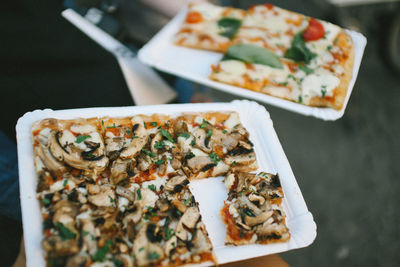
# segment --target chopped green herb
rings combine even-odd
[[[108,196],[111,203],[113,203],[115,200],[110,196]]]
[[[101,123],[104,127],[104,122],[105,121],[101,120]]]
[[[172,143],[174,143],[174,141],[171,135],[167,130],[163,129],[160,130],[162,135],[163,136],[167,139]]]
[[[66,179],[64,179],[63,183],[63,187],[67,187],[65,186],[68,184],[68,180]]]
[[[191,142],[191,145],[194,146],[195,144],[195,140],[194,138]]]
[[[165,160],[161,159],[162,160],[158,160],[154,162],[155,164],[159,166],[165,163]]]
[[[170,163],[173,159],[174,158],[167,158],[167,159]]]
[[[191,198],[187,198],[184,202],[184,203],[187,207],[190,203],[191,201]]]
[[[209,157],[211,158],[211,162],[212,161],[216,164],[221,160],[216,153],[213,152],[209,154]]]
[[[139,136],[132,136],[131,139],[135,139],[140,137]]]
[[[127,133],[129,135],[131,132],[131,130],[127,129],[126,131],[126,135]]]
[[[240,198],[242,196],[243,192],[239,192],[238,195]]]
[[[139,252],[143,251],[144,249],[144,247],[140,247],[142,248],[139,248]]]
[[[306,73],[306,75],[308,75],[314,72],[314,70],[305,66],[301,65],[299,65],[299,69]]]
[[[147,129],[147,127],[146,122],[143,122],[144,128]]]
[[[149,186],[148,184],[148,188],[153,191],[156,191],[156,186],[154,184],[150,184]],[[150,206],[150,208],[151,208],[151,207]]]
[[[185,157],[187,160],[192,158],[196,156],[195,155],[194,153],[190,151]]]
[[[301,103],[302,103],[302,96],[299,96],[298,98],[298,102]]]
[[[213,132],[211,129],[209,131],[208,129],[207,136],[207,137],[211,137]]]
[[[337,44],[338,40],[338,38],[335,38],[334,40],[334,44]]]
[[[82,235],[84,236],[86,236],[90,233],[88,231],[82,230]]]
[[[176,214],[180,216],[181,215],[183,214],[178,210],[177,209]]]
[[[147,212],[143,217],[145,220],[149,220],[149,216]]]
[[[124,263],[120,260],[113,257],[112,260],[115,266],[118,267],[124,267]]]
[[[321,89],[322,98],[325,98],[326,92],[327,94],[326,85],[324,89],[324,86],[323,89]]]
[[[160,149],[164,148],[165,144],[163,140],[159,141],[161,142],[156,141],[154,145],[155,150],[156,149]]]
[[[143,199],[142,198],[141,192],[140,188],[139,189],[138,188],[136,192],[137,192],[138,201],[139,200]]]
[[[75,143],[80,143],[89,138],[91,138],[91,136],[89,135],[78,135],[75,141]]]
[[[288,84],[287,80],[286,82],[278,83],[280,85],[285,86],[289,85]]]
[[[61,223],[59,222],[57,222],[56,225],[57,230],[59,231],[59,235],[62,240],[65,240],[74,239],[76,236],[77,235],[68,228]]]
[[[231,165],[234,166],[238,165],[237,164],[236,160],[235,162],[234,160]]]
[[[105,128],[116,128],[116,126],[114,122],[112,126],[108,126]]]
[[[200,126],[201,129],[202,127],[202,129],[207,127],[207,122],[204,118]]]
[[[157,127],[157,122],[150,122],[150,125],[154,127]]]
[[[332,49],[332,45],[328,45],[327,47],[327,51],[330,51]]]
[[[165,239],[168,240],[172,237],[173,230],[167,227],[163,230],[165,230]]]
[[[155,260],[159,259],[160,255],[156,252],[152,252],[148,255],[148,259],[151,260]]]
[[[178,136],[183,137],[186,139],[190,138],[190,134],[186,132],[178,134]]]
[[[151,157],[155,157],[156,155],[157,154],[143,148],[142,149],[141,151],[145,153],[147,155]]]
[[[227,133],[227,130],[223,130],[222,133],[225,134]]]
[[[43,198],[42,201],[43,204],[45,205],[49,205],[51,202],[51,200],[47,198]]]

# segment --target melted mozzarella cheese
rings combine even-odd
[[[229,129],[233,129],[236,125],[240,124],[240,121],[239,114],[235,112],[231,113],[228,119],[223,123],[225,127]]]
[[[82,125],[78,124],[75,124],[71,126],[70,129],[72,132],[84,135],[84,134],[88,134],[88,133],[96,131],[96,127],[90,124],[86,124]]]
[[[155,186],[157,191],[160,190],[161,190],[161,186],[165,186],[166,180],[167,182],[166,178],[157,177],[155,180],[147,181],[143,182],[142,184],[142,188],[148,188],[149,185],[153,185]]]
[[[196,148],[192,148],[191,152],[197,157],[198,156],[208,156],[208,154],[207,154],[201,150]]]
[[[321,74],[315,73],[309,75],[305,77],[301,84],[302,90],[303,99],[311,98],[315,96],[322,97],[323,95],[330,96],[333,94],[333,90],[340,84],[340,80],[332,74],[328,73]]]

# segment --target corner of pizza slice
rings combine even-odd
[[[275,175],[263,172],[256,174],[245,172],[231,171],[225,178],[224,182],[229,191],[228,198],[220,212],[224,222],[227,227],[226,240],[226,244],[238,245],[251,244],[264,244],[276,242],[287,242],[290,238],[290,234],[285,222],[286,216],[282,206],[283,193],[278,175]]]
[[[245,12],[243,10],[230,7],[224,7],[216,6],[206,2],[201,3],[193,3],[189,4],[187,15],[179,31],[176,35],[174,39],[175,44],[188,47],[215,51],[220,52],[224,52],[231,43],[231,40],[236,33],[241,24]]]
[[[245,88],[310,106],[329,107],[336,109],[341,109],[345,100],[347,89],[352,76],[352,72],[354,57],[354,46],[351,36],[343,29],[328,22],[309,17],[268,4],[253,6],[247,11],[242,24],[234,38],[224,58],[216,65],[212,67],[211,79],[228,84]]]

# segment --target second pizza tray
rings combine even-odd
[[[174,35],[179,31],[182,23],[186,16],[187,9],[184,8],[158,33],[139,51],[138,56],[141,61],[157,69],[216,89],[222,91],[244,97],[253,99],[282,108],[304,115],[311,116],[325,120],[337,120],[343,116],[355,83],[367,40],[362,34],[354,31],[347,30],[354,42],[355,52],[352,78],[349,84],[344,104],[341,110],[335,110],[331,108],[327,108],[311,107],[246,89],[214,81],[208,78],[211,72],[211,65],[218,63],[224,54],[178,46],[173,44]]]
[[[137,114],[152,114],[157,113],[173,115],[184,112],[231,111],[238,112],[243,125],[248,131],[256,152],[259,170],[275,173],[279,173],[283,190],[285,195],[283,202],[284,209],[287,215],[287,224],[291,234],[290,242],[264,245],[226,246],[224,242],[225,234],[225,226],[222,222],[219,212],[228,194],[221,177],[190,182],[190,187],[200,207],[200,211],[210,237],[219,264],[242,260],[304,247],[310,245],[316,237],[316,225],[311,214],[308,210],[299,187],[274,129],[269,114],[264,107],[254,102],[245,100],[241,101],[236,100],[230,103],[188,104],[130,107],[76,109],[55,111],[48,109],[29,112],[19,119],[16,127],[17,133],[20,193],[27,266],[45,266],[44,253],[41,244],[43,235],[42,226],[42,220],[39,203],[35,192],[37,181],[33,160],[32,140],[31,127],[33,122],[47,118],[68,119],[97,117],[104,116],[118,117],[131,116]],[[211,265],[203,262],[200,266]]]

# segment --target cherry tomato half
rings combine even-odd
[[[321,38],[325,35],[325,31],[323,25],[317,20],[313,18],[312,17],[309,21],[309,24],[305,31],[303,33],[303,37],[305,41],[313,41],[317,40]]]
[[[202,14],[196,11],[194,11],[189,13],[188,13],[186,18],[186,22],[189,23],[198,23],[202,21],[203,21],[203,17]]]

